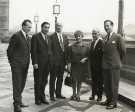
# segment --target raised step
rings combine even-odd
[[[135,107],[135,82],[133,82],[129,80],[121,78],[120,80],[119,91],[119,99],[132,106]]]

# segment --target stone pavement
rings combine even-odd
[[[46,94],[47,98],[50,103],[50,105],[44,105],[38,106],[34,104],[34,91],[33,87],[34,87],[33,81],[32,66],[30,66],[29,72],[27,80],[25,89],[23,93],[23,102],[30,105],[29,106],[29,107],[23,109],[23,112],[135,112],[135,110],[132,109],[126,105],[122,103],[120,103],[118,104],[118,108],[113,110],[106,110],[105,107],[96,104],[98,103],[94,101],[88,101],[90,94],[91,93],[87,92],[81,95],[81,100],[80,102],[70,101],[69,99],[72,93],[72,89],[71,88],[64,85],[63,86],[62,94],[68,98],[65,100],[59,100],[58,98],[56,102],[53,102],[49,101],[49,89],[47,84],[46,90]],[[0,112],[13,112],[13,108],[12,101],[13,103],[12,96],[12,81],[10,68],[6,55],[7,44],[0,44]],[[83,83],[82,87],[82,91],[87,91],[85,90],[89,89],[87,85]]]

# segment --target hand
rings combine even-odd
[[[34,64],[33,67],[34,69],[38,69],[38,64]]]
[[[88,58],[83,58],[83,60],[82,58],[80,62],[82,63],[85,63],[87,59]]]

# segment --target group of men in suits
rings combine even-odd
[[[22,29],[11,37],[7,51],[8,59],[11,67],[12,75],[14,108],[14,112],[21,112],[21,107],[28,107],[28,105],[23,104],[22,99],[22,93],[25,86],[28,71],[30,60],[30,53],[31,55],[32,63],[33,67],[34,81],[34,86],[35,104],[40,105],[43,103],[45,104],[49,104],[46,98],[45,91],[46,85],[48,81],[48,74],[50,73],[49,89],[50,97],[50,101],[55,101],[55,95],[56,98],[65,99],[65,98],[61,93],[62,85],[63,81],[63,77],[65,66],[68,62],[68,45],[69,43],[66,35],[62,34],[62,25],[58,23],[56,25],[56,32],[49,36],[48,35],[49,30],[50,26],[50,23],[44,21],[41,25],[41,32],[33,35],[31,40],[29,37],[29,33],[32,27],[32,24],[30,20],[27,19],[22,22]],[[92,32],[93,40],[90,47],[89,54],[90,64],[92,76],[92,96],[88,99],[94,100],[96,95],[98,96],[97,101],[102,101],[103,88],[104,86],[105,93],[107,98],[105,102],[101,102],[101,105],[105,105],[107,109],[112,109],[117,107],[118,90],[120,74],[120,70],[122,63],[121,63],[124,58],[126,51],[125,45],[123,40],[121,36],[113,32],[113,22],[110,20],[106,20],[104,23],[104,27],[107,34],[105,40],[101,39],[99,30],[95,29]]]
[[[92,31],[93,41],[91,44],[90,53],[90,63],[91,67],[92,83],[92,95],[89,99],[89,100],[93,100],[95,99],[95,95],[97,95],[97,101],[101,101],[102,97],[103,89],[104,86],[104,89],[106,97],[106,101],[100,103],[101,105],[106,106],[106,109],[113,109],[117,107],[118,92],[120,75],[120,68],[122,67],[122,63],[124,59],[126,53],[126,49],[123,38],[118,34],[114,33],[113,30],[114,23],[110,20],[105,20],[104,23],[104,28],[107,34],[104,39],[100,39],[99,30],[96,30],[98,29]]]
[[[31,55],[32,63],[33,67],[34,81],[34,86],[35,104],[40,105],[43,103],[45,104],[49,104],[49,103],[46,98],[45,92],[45,88],[48,81],[48,75],[50,71],[50,86],[50,99],[51,101],[55,101],[55,96],[56,94],[56,98],[65,99],[65,98],[61,93],[62,86],[63,80],[64,69],[67,62],[67,51],[66,49],[68,45],[68,41],[66,36],[62,34],[62,24],[58,23],[56,25],[56,32],[50,36],[48,36],[49,29],[51,24],[47,22],[43,22],[41,25],[41,32],[38,33],[33,35],[31,41],[30,40],[29,33],[32,27],[32,24],[30,20],[27,19],[23,21],[22,25],[22,29],[11,37],[7,51],[7,54],[8,58],[11,68],[12,73],[13,93],[13,97],[14,103],[13,101],[14,108],[14,112],[22,112],[21,107],[28,107],[28,105],[23,104],[22,101],[22,93],[25,86],[28,70],[30,59],[30,53]]]

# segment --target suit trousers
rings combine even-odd
[[[13,91],[13,95],[14,105],[18,105],[22,103],[22,93],[24,89],[26,81],[28,71],[29,63],[27,64],[21,64],[17,62],[10,63],[11,66],[12,76]]]
[[[91,71],[92,85],[92,96],[94,97],[96,95],[101,98],[103,93],[103,80],[102,69],[94,68],[96,67],[91,67]]]
[[[50,90],[49,88],[50,96],[51,97],[53,98],[54,96],[54,92],[56,95],[57,96],[61,95],[61,92],[63,80],[64,69],[65,65],[61,64],[57,65],[53,65],[51,69],[50,76],[50,81],[49,86]],[[55,89],[55,85],[56,83],[56,87]]]
[[[104,88],[106,96],[108,102],[115,105],[116,103],[117,105],[118,93],[119,84],[120,74],[120,69],[103,69],[104,84]]]
[[[38,69],[34,69],[34,89],[35,101],[42,100],[40,99],[45,99],[45,88],[48,81],[49,69],[49,63],[46,63],[38,65],[39,68]]]

